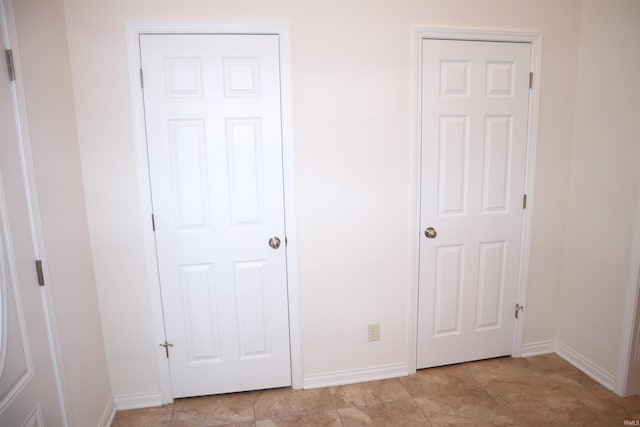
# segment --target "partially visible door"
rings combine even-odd
[[[0,67],[0,154],[0,426],[44,426],[63,426],[55,381],[53,361],[49,346],[41,290],[38,286],[34,265],[35,256],[30,224],[30,209],[27,202],[20,147],[15,121],[16,116],[13,105],[11,86],[3,63]],[[0,30],[0,46],[4,46],[2,35]]]
[[[629,335],[625,336],[628,332],[624,331],[621,337],[620,353],[627,358],[621,358],[617,373],[616,383],[621,383],[625,385],[624,389],[619,389],[616,385],[616,392],[627,396],[640,395],[640,178],[638,184],[635,214],[635,221],[633,233],[631,239],[632,243],[630,253],[630,286],[632,289],[628,290],[629,301],[626,304],[633,300],[631,307],[627,306],[628,311],[625,315],[625,322],[628,315],[632,320],[631,330],[629,331]],[[628,343],[623,342],[628,339]]]
[[[422,41],[422,105],[421,212],[417,367],[422,368],[511,354],[515,322],[515,311],[521,242],[529,93],[530,45],[525,43],[437,40]]]
[[[631,341],[631,351],[627,376],[627,386],[624,394],[628,396],[640,394],[640,291],[637,294],[636,310],[633,331]],[[637,280],[638,289],[640,290],[640,272],[639,272]]]
[[[279,41],[277,35],[209,35],[142,35],[140,39],[149,161],[158,259],[167,341],[174,398],[286,386],[291,385],[287,285],[286,272],[280,95]]]

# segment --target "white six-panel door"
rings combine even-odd
[[[153,209],[155,218],[157,252],[167,340],[172,345],[169,349],[173,397],[193,396],[291,385],[284,221],[280,97],[279,48],[278,35],[142,35],[140,39],[144,85],[144,97]],[[274,248],[268,243],[272,237],[279,239],[281,246]]]
[[[529,43],[515,43],[424,39],[422,43],[422,74],[420,248],[417,369],[511,354],[515,322],[515,309],[521,245],[529,91],[530,47]],[[428,227],[434,229],[428,238],[425,233]]]
[[[17,132],[10,83],[5,69],[0,72],[0,132],[2,136],[0,144],[0,426],[60,426],[64,425],[55,379],[53,360],[49,345],[42,291],[39,287],[34,263],[35,257],[30,219],[31,213],[27,197],[21,150]],[[4,45],[2,41],[2,31],[0,31],[0,46]]]

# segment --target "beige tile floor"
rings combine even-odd
[[[318,389],[294,390],[287,388],[193,398],[179,399],[172,404],[161,407],[117,412],[112,427],[209,426],[259,427],[322,426],[490,426],[587,426],[591,427],[637,425],[640,420],[640,396],[621,398],[604,388],[556,355],[551,354],[524,359],[502,358],[422,370],[408,377]]]

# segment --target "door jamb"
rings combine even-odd
[[[540,32],[522,32],[470,29],[427,27],[415,26],[412,31],[411,40],[411,84],[410,91],[412,99],[410,170],[411,187],[409,269],[408,316],[408,357],[409,375],[416,372],[417,359],[419,252],[419,244],[420,212],[421,128],[421,97],[422,39],[512,42],[530,43],[531,47],[531,69],[533,73],[533,86],[530,91],[526,158],[525,191],[527,195],[527,206],[523,215],[517,299],[520,304],[526,306],[531,241],[532,217],[534,202],[534,186],[539,107],[542,36]],[[523,312],[515,327],[512,348],[512,356],[520,357],[522,353],[523,330],[527,312]]]
[[[281,106],[285,223],[287,242],[286,259],[287,265],[288,305],[292,388],[302,388],[302,368],[296,227],[294,191],[294,167],[291,76],[291,50],[289,25],[265,24],[235,25],[219,24],[131,23],[127,25],[127,41],[130,89],[133,117],[141,217],[140,221],[144,236],[145,256],[152,315],[155,342],[160,343],[166,340],[156,252],[155,237],[151,227],[152,208],[143,100],[139,72],[141,66],[139,36],[143,34],[240,34],[277,35],[279,39],[279,59],[281,83]],[[163,351],[156,351],[161,402],[153,402],[165,404],[173,401],[169,368],[169,364]]]
[[[618,361],[614,385],[614,392],[620,396],[624,396],[628,394],[628,380],[630,364],[640,348],[640,330],[637,329],[637,319],[640,314],[640,306],[637,305],[640,291],[640,181],[639,179],[636,204],[634,232],[632,236],[626,299],[625,298],[623,321],[619,340],[618,357]],[[631,346],[637,345],[635,349]]]

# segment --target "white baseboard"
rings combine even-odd
[[[371,368],[314,375],[308,375],[303,377],[303,388],[307,389],[340,385],[371,381],[407,376],[409,371],[407,363],[400,363],[398,364],[388,365]]]
[[[521,353],[521,357],[528,357],[540,355],[544,354],[555,353],[557,347],[555,341],[542,341],[524,344],[523,344]]]
[[[541,341],[522,345],[522,357],[529,357],[544,354],[553,353],[557,354],[569,363],[611,391],[614,389],[615,380],[615,376],[601,368],[584,356],[562,343],[555,341]]]
[[[556,343],[556,353],[571,364],[596,381],[608,389],[613,390],[615,382],[615,376],[601,368],[585,357],[565,345],[561,343]]]
[[[116,408],[113,400],[111,398],[107,403],[102,416],[99,422],[98,427],[110,427],[112,423],[116,413]]]
[[[409,375],[408,363],[399,363],[370,368],[303,376],[303,388],[308,389],[333,386],[394,378]],[[609,390],[613,390],[615,377],[582,355],[563,344],[555,341],[543,341],[525,344],[522,348],[522,358],[551,353],[555,353]],[[109,426],[116,410],[136,409],[163,405],[161,392],[144,394],[114,397],[113,402],[105,409],[104,422],[100,426]]]
[[[135,409],[162,406],[162,397],[161,393],[146,393],[148,394],[130,395],[114,397],[115,409],[120,410]]]

